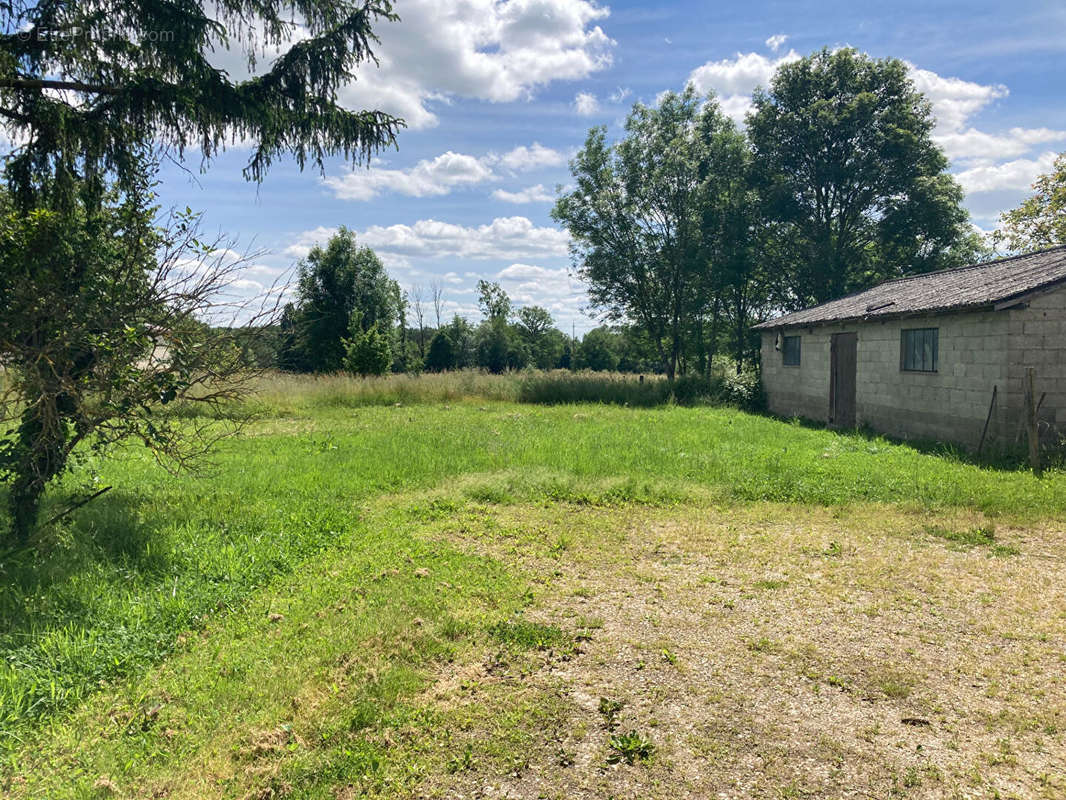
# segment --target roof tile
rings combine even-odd
[[[779,317],[754,326],[759,329],[831,323],[894,316],[964,310],[990,306],[1066,280],[1066,246],[954,269],[907,277],[886,282],[867,290]]]

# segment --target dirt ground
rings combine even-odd
[[[441,523],[433,535],[514,564],[536,577],[526,620],[558,627],[574,636],[575,646],[537,651],[525,665],[508,667],[489,651],[481,662],[449,666],[425,700],[464,715],[465,762],[422,783],[421,796],[464,798],[888,798],[1066,798],[1066,536],[1059,530],[1010,528],[970,514],[940,514],[873,506],[834,511],[780,506],[659,510],[595,509],[556,505],[545,508],[478,506]],[[499,749],[515,727],[526,728],[505,770],[499,758],[477,759],[478,752]],[[611,744],[611,738],[633,732],[632,754],[632,765]]]

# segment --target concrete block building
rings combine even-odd
[[[1042,398],[1038,415],[1043,436],[1066,434],[1066,246],[1031,254],[890,281],[868,290],[773,319],[756,326],[761,332],[762,375],[770,409],[775,413],[821,421],[840,427],[867,426],[891,436],[956,442],[970,448],[976,447],[989,420],[986,443],[1009,447],[1024,441],[1025,379],[1027,368],[1035,368],[1034,397]]]

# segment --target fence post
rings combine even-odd
[[[992,396],[987,416],[984,425],[976,453],[977,458],[980,458],[983,447],[988,431],[994,408],[996,403],[998,391],[998,385],[994,385]]]
[[[1037,421],[1037,405],[1034,386],[1035,370],[1032,366],[1026,370],[1025,397],[1025,420],[1028,436],[1028,446],[1029,462],[1035,474],[1041,475],[1039,448],[1039,433]]]

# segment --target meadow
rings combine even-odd
[[[333,797],[460,796],[560,797],[793,796],[1061,796],[1066,790],[1061,754],[1066,748],[1065,475],[994,468],[857,433],[842,434],[725,407],[681,404],[652,379],[598,378],[608,384],[559,392],[529,378],[467,374],[377,380],[272,378],[233,416],[256,415],[199,473],[174,478],[134,447],[105,462],[85,458],[53,499],[105,484],[115,489],[41,534],[35,550],[4,554],[0,568],[0,790],[13,797]],[[569,402],[597,392],[613,403]]]

